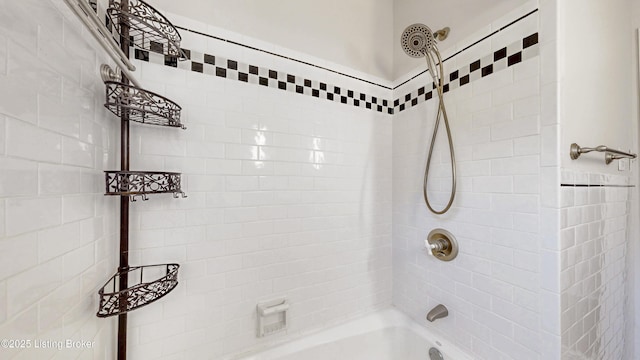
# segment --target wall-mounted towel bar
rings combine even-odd
[[[610,148],[606,146],[602,145],[592,148],[584,147],[580,147],[577,143],[572,143],[570,149],[570,156],[573,161],[579,158],[581,154],[592,152],[592,151],[603,152],[605,153],[605,162],[608,166],[613,160],[617,160],[625,158],[634,159],[637,157],[637,154],[630,153]]]

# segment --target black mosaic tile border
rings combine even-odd
[[[461,87],[499,71],[508,68],[530,58],[539,55],[538,37],[538,33],[534,33],[522,39],[500,49],[486,56],[456,70],[445,76],[445,82],[443,86],[443,92],[446,93],[457,88]],[[393,113],[398,113],[438,96],[434,82],[428,84],[395,99],[393,103]]]
[[[636,186],[634,185],[624,185],[604,184],[571,184],[563,183],[559,185],[562,187],[593,187],[598,188],[607,187],[628,188],[632,188]]]
[[[243,82],[250,83],[305,95],[393,115],[436,97],[434,84],[430,83],[392,101],[330,84],[275,70],[243,63],[230,59],[182,48],[187,58],[184,62],[173,56],[167,56],[157,52],[131,48],[134,57],[139,60]],[[448,74],[442,89],[445,93],[516,64],[539,54],[538,33],[534,33],[516,42]],[[494,34],[536,12],[536,9],[444,60],[446,61]],[[392,90],[387,87],[329,69],[325,70]],[[427,71],[421,73],[393,88],[394,90],[412,81]],[[181,29],[235,44],[234,42],[182,28]],[[294,61],[325,69],[321,67],[294,59],[289,59]],[[252,48],[247,45],[236,43],[242,46]],[[285,57],[278,54],[272,54],[281,57]],[[255,50],[266,52],[260,49]]]
[[[187,56],[187,60],[179,61],[177,57],[164,55],[150,51],[131,48],[135,58],[139,60],[191,71],[263,86],[314,97],[387,114],[393,114],[393,107],[390,100],[367,94],[350,89],[288,73],[276,70],[244,63],[212,54],[200,53],[194,50],[182,49]]]
[[[327,100],[393,115],[436,97],[435,86],[432,82],[392,101],[323,82],[272,69],[256,66],[209,54],[201,53],[187,49],[183,49],[188,59],[180,62],[176,57],[163,55],[159,53],[131,48],[135,58],[139,60],[243,82],[250,83]],[[444,93],[466,85],[535,56],[539,55],[538,32],[526,37],[450,73],[445,78],[443,89]]]
[[[427,92],[424,86],[404,96],[404,102],[400,104],[400,98],[395,99],[392,104],[389,100],[294,75],[238,62],[234,60],[219,58],[213,55],[194,52],[194,59],[190,49],[182,49],[187,61],[173,56],[162,55],[162,48],[154,47],[152,42],[150,50],[130,48],[135,58],[139,60],[192,71],[275,88],[282,90],[324,99],[392,115],[405,110],[408,104],[412,107],[433,98],[435,85]],[[514,44],[494,52],[492,64],[489,55],[449,74],[449,81],[443,85],[444,92],[463,86],[478,78],[487,76],[504,68],[504,62],[509,67],[538,54],[538,32],[523,38],[518,52],[513,52]],[[347,74],[279,54],[178,26],[179,29],[269,54],[325,70],[353,79],[394,91],[398,88],[424,74],[427,70],[392,88]],[[443,60],[446,61],[538,11],[535,9]],[[108,16],[101,11],[95,2],[91,0],[90,4],[99,17],[104,16],[107,29],[114,31]],[[530,48],[534,49],[528,56],[523,54]]]
[[[146,62],[150,62],[172,67],[260,85],[346,104],[388,114],[393,114],[393,110],[390,100],[370,95],[318,81],[270,69],[242,63],[231,59],[227,59],[182,48],[182,52],[186,55],[186,59],[180,59],[176,56],[163,55],[163,46],[155,46],[152,41],[150,50],[145,50],[131,47],[130,52],[135,59]],[[313,64],[235,42],[181,27],[177,28],[201,35],[284,58],[332,72],[353,79],[381,87],[391,92],[390,87],[379,84],[347,74]],[[104,16],[107,29],[117,38],[109,18],[103,10],[98,8],[97,3],[91,3],[98,16]]]
[[[445,62],[449,60],[472,47],[485,40],[506,29],[522,20],[538,12],[540,10],[536,8],[528,13],[518,18],[496,30],[470,44],[464,48],[449,56],[442,61]],[[410,82],[428,71],[426,68],[425,70],[417,74],[403,82],[395,86],[392,90],[395,90]]]
[[[213,35],[190,29],[179,26],[176,26],[177,29],[186,31],[203,36],[246,48],[282,58],[317,68],[331,72],[349,78],[380,87],[385,89],[392,90],[392,88],[381,84],[338,71],[322,66],[311,63],[287,56],[276,53],[251,46],[241,43],[219,37]]]

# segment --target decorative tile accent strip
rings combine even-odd
[[[443,60],[445,62],[453,58],[459,54],[473,47],[483,41],[506,29],[524,19],[533,14],[538,12],[538,9],[535,9],[530,12],[511,22],[496,30],[482,38],[477,40],[473,43],[460,50],[453,54]],[[412,81],[416,78],[426,73],[429,70],[425,70],[419,73],[399,84],[392,89],[395,90]]]
[[[161,47],[151,46],[151,51],[134,48],[130,48],[135,58],[139,60],[250,83],[311,96],[393,115],[406,109],[409,103],[411,107],[433,98],[434,83],[427,93],[425,86],[404,96],[404,102],[400,104],[400,98],[395,99],[392,106],[391,101],[340,87],[270,69],[242,63],[208,54],[194,52],[194,59],[190,49],[182,49],[188,60],[179,62],[177,56],[163,55]],[[539,54],[537,32],[519,41],[493,53],[493,58],[489,55],[449,74],[449,82],[444,84],[443,91],[447,92],[515,64]],[[388,87],[323,67],[218,37],[181,27],[177,27],[180,29],[240,46],[267,53],[336,73],[343,76],[393,90],[413,80],[423,73],[417,75],[392,89]],[[447,61],[469,48],[520,21],[539,10],[535,9],[454,54],[443,61]],[[113,27],[108,16],[97,5],[95,1],[91,0],[90,4],[98,15],[105,18],[105,26],[113,33]]]
[[[470,83],[528,59],[539,55],[538,37],[538,33],[534,33],[497,51],[456,70],[444,77],[445,81],[443,88],[444,93]],[[429,85],[423,86],[401,97],[395,99],[393,105],[395,113],[401,112],[407,109],[438,96],[435,90],[435,84],[431,82],[429,91],[426,90]]]
[[[569,184],[563,183],[559,186],[564,187],[611,187],[628,188],[632,188],[636,186],[634,185],[624,185],[604,184]]]
[[[272,69],[251,65],[222,57],[186,49],[182,49],[187,56],[187,61],[178,61],[177,57],[164,55],[138,49],[133,49],[135,53],[135,58],[139,60],[201,73],[268,87],[318,98],[389,114],[393,114],[393,109],[389,100],[345,88]]]
[[[392,101],[385,99],[315,80],[307,79],[303,77],[267,68],[244,63],[218,56],[198,52],[187,49],[182,49],[187,57],[187,61],[178,61],[177,57],[165,55],[151,51],[132,49],[136,59],[144,61],[205,74],[278,89],[358,107],[392,115],[438,96],[434,92],[435,84],[423,86]],[[443,87],[444,93],[470,83],[528,59],[539,55],[538,33],[534,33],[497,51],[458,69],[445,76],[446,81]]]
[[[367,80],[348,74],[334,70],[330,68],[324,67],[294,58],[258,48],[241,43],[197,31],[182,27],[176,26],[178,29],[191,32],[196,34],[228,43],[264,53],[282,58],[303,64],[311,66],[353,79],[370,84],[378,86],[385,89],[392,90],[390,87]]]
[[[616,188],[632,188],[636,186],[630,183],[630,176],[626,175],[607,175],[596,173],[587,173],[564,169],[563,170],[561,175],[562,179],[560,185],[562,187],[587,188],[601,188],[605,187]]]

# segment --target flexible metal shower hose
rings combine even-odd
[[[432,78],[436,87],[439,99],[438,110],[429,150],[424,176],[423,187],[423,193],[426,205],[431,212],[438,215],[446,213],[451,207],[455,197],[456,187],[456,163],[453,142],[449,123],[443,96],[443,66],[441,56],[434,44],[431,51],[425,52],[425,58]],[[449,200],[446,206],[441,210],[435,210],[430,203],[427,190],[427,183],[434,146],[441,118],[444,122],[447,134],[451,160],[452,186]],[[437,58],[438,73],[434,72],[435,64],[434,53]]]

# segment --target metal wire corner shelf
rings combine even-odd
[[[105,195],[132,196],[130,197],[141,196],[145,201],[147,194],[173,193],[175,197],[187,197],[181,188],[181,173],[171,172],[130,171],[105,171],[105,179],[106,189]]]
[[[123,35],[121,24],[125,24],[127,29],[128,35],[123,37],[129,39],[129,44],[138,48],[163,54],[176,57],[179,59],[186,59],[186,56],[180,47],[181,37],[174,25],[159,12],[151,6],[140,0],[128,0],[128,7],[122,7],[122,0],[110,0],[107,14],[116,30],[119,34]]]
[[[163,264],[131,267],[125,270],[120,271],[112,276],[99,291],[100,302],[98,311],[96,315],[99,317],[108,317],[123,314],[149,304],[158,300],[172,291],[178,284],[177,276],[180,265],[173,263],[168,264]],[[129,284],[136,284],[118,292],[120,277],[126,277]],[[153,278],[156,280],[148,281],[144,278]],[[152,274],[145,275],[145,271]]]
[[[161,14],[142,0],[109,0],[104,23],[97,1],[89,0],[65,0],[66,4],[88,29],[98,43],[112,59],[119,69],[113,70],[107,65],[101,65],[100,72],[106,88],[106,108],[120,118],[120,171],[105,171],[106,195],[120,196],[120,211],[119,264],[117,272],[99,290],[99,307],[96,315],[101,318],[118,316],[117,340],[117,360],[127,360],[127,313],[156,301],[171,292],[178,284],[178,264],[173,263],[130,267],[129,262],[129,247],[130,201],[135,201],[137,196],[147,201],[147,194],[173,193],[174,197],[186,197],[181,187],[181,174],[172,172],[130,171],[130,121],[186,129],[180,121],[182,107],[165,97],[143,89],[132,74],[136,67],[129,61],[131,46],[185,60],[186,56],[180,45],[181,37],[177,29]],[[120,36],[114,36],[114,29]]]
[[[147,124],[173,127],[186,128],[180,121],[180,117],[182,108],[177,104],[163,96],[140,88],[135,86],[113,81],[105,81],[106,89],[106,100],[105,107],[118,116],[125,114],[129,115],[129,120]]]

